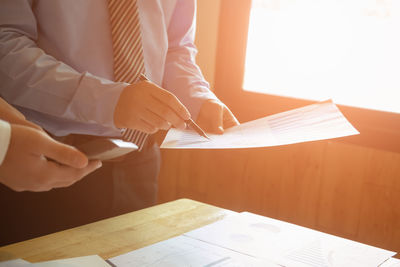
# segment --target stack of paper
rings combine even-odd
[[[260,259],[218,246],[191,238],[183,235],[163,241],[153,245],[136,250],[126,254],[109,259],[109,262],[119,267],[141,266],[162,267],[179,267],[181,266],[200,267],[237,266],[272,267],[280,266],[266,260]]]
[[[377,267],[396,253],[389,251],[356,242],[285,222],[249,213],[245,212],[228,218],[187,233],[186,236],[193,238],[249,255],[260,258],[265,258],[284,266],[327,266]]]
[[[181,236],[170,239],[108,260],[113,264],[120,267],[130,266],[197,266],[201,267],[210,266],[275,266],[316,267],[377,267],[386,261],[392,267],[397,262],[393,259],[389,259],[396,253],[327,234],[281,221],[245,212],[240,214],[236,214],[214,223],[187,233]]]
[[[400,261],[399,259],[391,258],[390,258],[381,265],[379,266],[382,267],[400,267]]]

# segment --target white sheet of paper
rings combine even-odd
[[[39,267],[110,267],[110,265],[100,257],[97,255],[89,255],[91,256],[87,256],[71,258],[56,260],[49,261],[36,263],[33,263],[32,266]]]
[[[31,263],[28,262],[24,260],[20,259],[16,259],[12,260],[0,262],[0,267],[10,267],[31,266]]]
[[[330,266],[375,267],[394,255],[396,253],[327,234],[281,221],[245,212],[237,215],[230,216],[222,220],[187,233],[184,235],[206,242],[236,251],[245,254],[267,259],[284,266],[294,266],[298,267],[307,266]]]
[[[390,258],[381,265],[379,266],[382,267],[400,267],[400,259],[392,258]]]
[[[270,262],[239,253],[216,246],[194,239],[184,236],[178,236],[125,254],[109,259],[111,263],[118,267],[144,266],[153,267],[184,267],[188,266],[195,267],[212,267],[233,266],[238,267],[242,266],[265,267],[271,266],[272,267],[279,266]]]
[[[269,116],[239,125],[226,130],[223,135],[209,134],[211,140],[202,137],[192,130],[180,130],[173,128],[169,130],[160,148],[179,149],[216,149],[239,148],[262,147],[274,146],[342,137],[357,134],[359,133],[347,120],[332,101],[327,101],[288,111]]]

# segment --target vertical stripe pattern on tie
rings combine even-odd
[[[141,73],[145,72],[141,38],[140,19],[137,4],[137,0],[108,0],[108,5],[111,29],[113,47],[114,61],[114,75],[115,81],[119,81],[133,84],[138,81]],[[139,147],[139,151],[141,150],[149,134],[137,130],[129,129],[121,129],[122,137],[125,141],[133,142]]]

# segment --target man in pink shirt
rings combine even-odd
[[[23,113],[30,120],[38,124],[54,136],[72,136],[76,139],[81,139],[82,135],[93,137],[109,136],[121,137],[120,128],[130,128],[151,134],[171,126],[185,128],[185,120],[190,117],[197,121],[205,130],[222,134],[225,128],[238,124],[237,120],[229,110],[211,91],[195,61],[197,51],[194,45],[196,5],[195,0],[137,0],[139,14],[145,73],[151,82],[142,82],[131,84],[114,81],[113,48],[107,0],[82,0],[78,2],[58,0],[4,0],[0,5],[0,80],[4,85],[1,95]],[[149,139],[142,151],[132,153],[121,161],[104,163],[101,169],[67,189],[54,190],[39,198],[56,200],[57,204],[46,204],[52,212],[54,221],[63,221],[61,225],[46,227],[52,231],[73,226],[156,204],[157,188],[157,177],[160,163],[158,147]],[[41,227],[38,220],[37,228]],[[25,218],[31,218],[28,213]]]

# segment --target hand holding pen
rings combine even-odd
[[[185,120],[185,122],[187,125],[188,126],[198,133],[199,135],[204,137],[208,139],[210,139],[208,135],[207,135],[203,129],[194,122],[192,118],[188,118],[190,119]],[[143,74],[140,75],[140,80],[145,81],[149,81],[149,79]]]
[[[140,131],[151,134],[156,132],[161,129],[167,130],[172,126],[179,129],[185,129],[188,124],[191,127],[196,127],[194,122],[191,120],[191,116],[189,112],[176,96],[164,89],[151,82],[143,75],[140,82],[128,86],[124,88],[118,100],[114,113],[114,123],[117,128],[128,128],[140,130]]]

